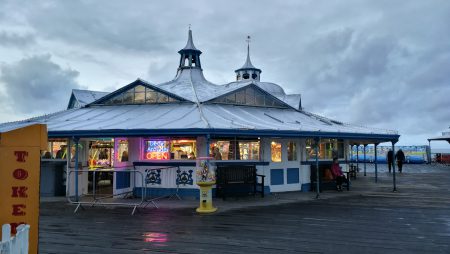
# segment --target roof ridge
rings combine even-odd
[[[199,110],[200,115],[201,119],[205,122],[208,128],[211,128],[211,126],[209,122],[207,120],[203,113],[202,106],[199,100],[196,89],[195,90],[194,84],[192,78],[192,74],[191,69],[187,69],[189,70],[189,74],[190,78],[189,80],[191,85],[191,87],[194,93],[196,100],[194,103],[196,103]],[[182,71],[184,71],[183,69]]]
[[[300,112],[302,112],[308,115],[314,116],[314,117],[322,119],[333,122],[340,123],[343,125],[348,126],[352,126],[360,128],[371,129],[375,130],[382,131],[392,134],[397,134],[398,136],[398,131],[380,128],[364,126],[364,125],[357,124],[340,121],[336,120],[326,117],[304,110],[300,110]]]
[[[84,89],[72,89],[72,91],[82,91],[97,92],[108,93],[110,92],[104,91],[99,91]]]
[[[74,108],[72,109],[66,109],[62,110],[47,114],[45,114],[33,117],[21,120],[5,122],[1,123],[0,126],[4,125],[11,124],[25,123],[34,121],[40,118],[46,117],[47,118],[51,117],[57,114],[67,111],[73,111],[77,109],[78,108]]]

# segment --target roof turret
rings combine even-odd
[[[201,69],[200,59],[200,55],[202,52],[195,47],[193,42],[191,29],[189,28],[188,36],[188,40],[186,46],[182,49],[177,52],[181,55],[177,76],[181,70],[184,69],[197,68]]]
[[[250,51],[249,47],[250,41],[250,36],[247,36],[247,56],[246,61],[242,67],[236,70],[235,69],[236,76],[236,80],[239,81],[244,80],[242,81],[255,80],[259,81],[260,79],[260,73],[263,72],[259,69],[253,66],[250,59]]]
[[[179,51],[180,55],[182,51],[190,50],[199,51],[201,54],[201,51],[197,49],[194,45],[192,37],[192,31],[189,27],[188,35],[188,39],[187,43],[185,47]]]

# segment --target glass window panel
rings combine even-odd
[[[260,93],[256,93],[255,96],[255,105],[260,106],[264,106],[265,95]]]
[[[196,157],[197,152],[196,151],[196,140],[188,139],[182,139],[178,140],[172,140],[170,150],[171,154],[171,158],[177,160],[194,160]]]
[[[168,102],[168,96],[164,94],[160,93],[158,93],[158,100],[156,101],[161,102],[163,103]]]
[[[255,104],[254,89],[250,88],[246,88],[248,89],[245,89],[246,98],[245,101],[247,105],[253,105]]]
[[[236,94],[236,104],[245,104],[245,90],[240,90],[242,91],[238,91]]]
[[[307,139],[306,142],[306,153],[307,159],[314,159],[316,156],[314,147],[315,143],[313,139]]]
[[[169,97],[169,102],[177,102],[178,100],[171,97]]]
[[[58,159],[66,159],[67,157],[67,142],[52,142],[52,148],[51,153],[53,158]]]
[[[232,148],[230,152],[230,141],[222,141],[216,140],[218,141],[212,141],[210,145],[210,156],[214,158],[216,160],[234,160],[234,155],[233,150]]]
[[[143,92],[136,92],[135,95],[134,99],[134,103],[140,104],[141,103],[145,103],[145,93]]]
[[[43,151],[42,151],[41,155],[42,159],[66,159],[67,157],[67,141],[63,139],[50,139],[48,142],[47,149]]]
[[[113,140],[111,139],[108,139],[104,140],[99,140],[91,141],[89,144],[89,167],[92,168],[101,168],[110,167],[113,165],[112,160],[113,162],[112,158],[114,158],[114,151]],[[74,156],[74,152],[71,152],[71,155]],[[74,146],[71,148],[74,149]]]
[[[321,159],[325,159],[330,160],[334,158],[338,158],[343,159],[344,157],[344,144],[342,139],[336,140],[338,139],[322,139],[319,145],[318,150],[318,158]],[[306,140],[306,145],[307,159],[315,159],[314,140],[310,139]]]
[[[149,89],[147,89],[146,92],[146,103],[156,103],[157,101],[157,93]]]
[[[118,139],[117,150],[117,161],[120,162],[128,162],[129,160],[128,151],[128,140]]]
[[[135,90],[135,92],[145,92],[146,87],[142,86],[143,85],[139,85],[134,88]]]
[[[284,107],[286,106],[281,103],[275,100],[273,100],[273,104],[271,104],[275,107]]]
[[[123,94],[120,94],[115,97],[110,100],[112,100],[112,104],[122,104]]]
[[[123,98],[123,102],[124,104],[128,104],[133,103],[134,95],[134,93],[132,92],[126,92],[125,94],[124,92]]]
[[[259,160],[260,156],[259,157],[260,151],[260,146],[259,141],[239,141],[239,146],[240,154],[239,152],[240,158],[240,160]]]
[[[296,143],[294,142],[288,142],[287,153],[288,151],[288,161],[297,161],[297,154]]]
[[[234,103],[232,104],[236,103],[236,95],[237,94],[233,93],[227,96],[226,97],[226,103]]]
[[[267,96],[265,96],[265,105],[268,106],[274,106],[275,102],[271,97]]]
[[[282,150],[281,152],[282,147],[281,143],[276,142],[272,141],[271,144],[271,161],[274,162],[281,162],[282,160]]]

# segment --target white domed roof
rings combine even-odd
[[[273,95],[278,96],[282,96],[286,95],[283,88],[277,84],[265,82],[255,82],[255,84],[267,92]]]

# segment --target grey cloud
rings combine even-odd
[[[343,2],[293,1],[274,2],[270,1],[225,1],[211,3],[205,0],[191,1],[168,1],[161,2],[135,1],[131,4],[121,1],[96,2],[76,1],[61,1],[31,2],[19,9],[13,1],[0,8],[0,13],[16,11],[39,41],[58,41],[65,49],[57,49],[51,54],[57,57],[68,51],[80,61],[90,62],[108,70],[113,78],[117,73],[114,68],[134,72],[125,65],[113,67],[105,56],[109,54],[122,57],[124,63],[138,59],[148,59],[146,80],[157,83],[172,79],[177,68],[179,56],[177,52],[186,42],[188,24],[192,23],[195,45],[202,50],[202,65],[206,78],[219,84],[234,80],[234,70],[244,64],[246,47],[245,36],[249,33],[252,37],[251,52],[253,65],[263,70],[262,80],[278,83],[291,93],[301,93],[303,106],[312,112],[324,114],[342,121],[390,129],[398,129],[402,135],[426,133],[435,133],[448,125],[449,111],[450,77],[447,73],[450,60],[448,24],[450,20],[450,2],[444,0],[414,1],[395,5],[390,1],[367,1],[351,0]],[[71,70],[63,70],[58,65],[57,72],[69,74]],[[101,84],[102,77],[88,77]],[[75,77],[67,75],[76,87]],[[95,53],[102,50],[101,56]]]
[[[181,16],[192,12],[193,7],[186,5],[186,14],[171,11],[162,5],[152,4],[144,4],[137,2],[131,4],[120,1],[111,1],[106,4],[102,4],[98,2],[86,2],[72,1],[66,2],[52,1],[49,5],[34,4],[29,6],[24,12],[26,18],[31,26],[47,39],[60,40],[70,44],[106,49],[128,51],[141,51],[156,52],[167,51],[169,42],[173,40],[174,32],[170,23],[164,22],[162,20],[179,20]],[[188,24],[183,24],[184,29]]]
[[[83,88],[75,81],[79,74],[76,70],[64,69],[52,62],[50,55],[42,55],[40,56],[35,56],[23,59],[16,63],[1,66],[1,72],[0,81],[6,85],[4,89],[6,94],[2,96],[2,103],[15,110],[16,113],[38,113],[40,114],[58,111],[66,108],[71,90],[72,89]]]
[[[35,39],[34,35],[30,34],[20,34],[9,32],[4,31],[0,31],[0,45],[6,46],[21,47],[25,47],[31,45],[35,43]]]

